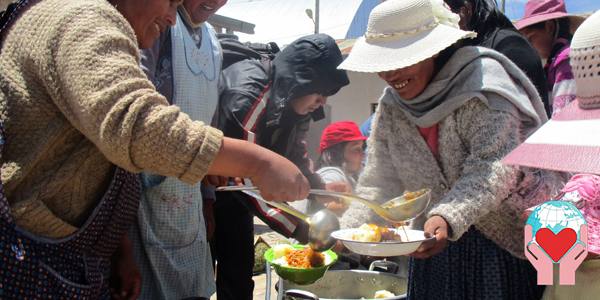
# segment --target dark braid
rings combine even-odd
[[[465,3],[470,3],[472,7],[472,14],[470,22],[467,25],[468,29],[474,31],[478,34],[477,38],[472,40],[475,45],[480,44],[488,35],[493,33],[496,29],[509,29],[516,30],[512,23],[499,9],[495,0],[444,0],[453,12],[458,13],[461,7],[465,7]]]

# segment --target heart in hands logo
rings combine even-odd
[[[587,255],[587,224],[582,214],[572,202],[564,201],[549,201],[536,207],[530,214],[525,227],[524,251],[526,256],[536,269],[538,273],[538,285],[552,285],[554,281],[553,265],[558,264],[560,271],[560,285],[571,285],[575,283],[575,272]]]

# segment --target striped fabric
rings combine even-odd
[[[263,222],[267,223],[270,227],[285,236],[290,237],[296,229],[298,221],[296,218],[276,208],[274,208],[255,198],[251,192],[246,194],[248,195],[248,201],[255,215],[260,218]],[[270,93],[270,85],[267,85],[245,115],[240,123],[241,128],[243,128],[243,139],[252,143],[257,143],[256,132],[257,128],[265,114]],[[245,183],[252,185],[249,181]]]
[[[549,121],[512,152],[504,158],[503,162],[512,165],[520,165],[538,168],[585,173],[600,174],[600,139],[597,135],[600,131],[600,110],[582,110],[578,105],[577,99]]]
[[[244,130],[244,139],[252,143],[256,143],[256,136],[255,132],[259,121],[265,113],[267,105],[267,100],[269,96],[270,87],[271,86],[267,85],[263,92],[259,96],[257,100],[250,109],[249,113],[246,116],[242,123]]]
[[[576,98],[576,86],[569,58],[570,50],[569,41],[560,38],[556,45],[562,45],[556,56],[550,61],[546,67],[548,80],[548,84],[553,114],[554,115],[561,111],[566,106]]]

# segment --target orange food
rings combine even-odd
[[[419,197],[425,193],[425,190],[419,190],[421,191],[407,192],[403,195],[403,196],[406,201],[410,201],[415,199],[418,197]]]
[[[386,227],[379,226],[375,224],[362,224],[358,229],[352,237],[353,240],[367,242],[373,242],[396,241],[400,241],[401,237],[395,232]]]
[[[401,241],[401,237],[395,232],[388,229],[390,228],[384,227],[379,227],[379,230],[381,234],[381,240],[384,241]]]
[[[304,249],[292,250],[287,250],[285,256],[287,262],[290,267],[301,268],[305,269],[310,268],[324,266],[324,258],[323,254],[314,251],[308,247]]]

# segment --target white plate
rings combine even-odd
[[[423,231],[406,229],[409,240],[408,242],[400,241],[370,242],[364,242],[352,240],[351,237],[356,229],[342,229],[332,233],[332,236],[342,242],[346,248],[355,253],[363,255],[382,257],[386,257],[406,255],[412,253],[417,250],[422,243],[429,240],[435,239],[436,237],[426,238]],[[394,231],[402,237],[406,238],[404,231],[400,229],[390,228],[391,231]]]

